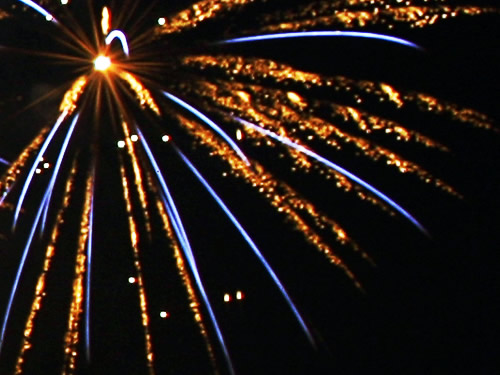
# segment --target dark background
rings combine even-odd
[[[249,188],[230,181],[219,181],[220,170],[212,172],[203,154],[195,159],[234,211],[274,267],[317,338],[317,350],[311,348],[272,283],[209,198],[169,151],[158,151],[187,228],[205,282],[238,374],[331,374],[490,374],[498,370],[494,360],[497,356],[498,276],[497,262],[499,213],[498,132],[477,129],[436,116],[413,117],[412,113],[389,114],[420,129],[425,129],[451,147],[450,154],[436,155],[409,145],[407,152],[465,196],[462,201],[408,177],[386,171],[381,165],[347,157],[345,163],[414,214],[430,232],[429,239],[398,217],[390,217],[348,195],[337,192],[314,176],[292,175],[285,170],[281,174],[341,224],[375,260],[376,267],[345,251],[346,260],[364,286],[364,293],[294,232]],[[303,69],[333,75],[387,82],[403,90],[424,92],[483,112],[498,120],[499,49],[498,17],[488,16],[445,22],[425,30],[403,30],[396,33],[424,47],[423,53],[375,41],[331,40],[264,43],[255,47],[238,47],[235,52],[275,58]],[[122,201],[115,153],[105,150],[114,146],[114,141],[100,144],[102,157],[96,196],[96,239],[93,293],[95,297],[92,326],[94,362],[92,369],[82,366],[81,373],[144,373],[137,293],[126,281],[133,271],[126,233],[126,215]],[[158,221],[151,243],[145,244],[144,273],[149,290],[152,328],[159,374],[207,373],[210,369],[172,260],[162,236]],[[0,156],[12,161],[41,125],[52,119],[58,100],[48,101],[24,109],[43,93],[56,88],[72,75],[71,70],[49,64],[37,64],[39,56],[1,52],[0,112]],[[63,306],[69,299],[73,253],[61,256],[51,281],[55,291],[47,302],[52,307],[39,324],[36,353],[28,373],[46,373],[60,365],[62,332],[67,321],[55,306]],[[13,275],[31,218],[14,234],[10,233],[10,210],[2,210],[0,311],[4,311]],[[23,313],[31,301],[30,280],[36,280],[40,260],[35,254],[26,268],[25,287],[17,300],[0,362],[0,373],[10,368],[25,317]],[[33,34],[38,25],[36,17],[20,16],[1,25],[2,45],[15,30],[27,34],[22,43],[44,50],[47,28]],[[225,304],[222,296],[243,289],[246,299]],[[76,229],[67,229],[63,247],[72,248]],[[79,216],[68,218],[67,228],[78,228]],[[162,309],[172,314],[164,320],[158,317]],[[225,372],[222,356],[217,352],[219,367]],[[271,159],[271,169],[281,167]]]

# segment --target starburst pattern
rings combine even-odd
[[[427,94],[402,91],[386,83],[317,74],[258,54],[269,43],[311,40],[348,39],[390,45],[397,49],[422,50],[421,46],[399,36],[398,30],[426,28],[453,18],[499,14],[495,6],[453,5],[448,0],[382,1],[355,0],[323,1],[207,0],[191,3],[184,10],[158,15],[157,3],[143,9],[136,0],[104,7],[67,1],[38,1],[12,1],[0,7],[0,22],[30,16],[45,33],[42,37],[55,39],[57,47],[31,52],[63,64],[74,76],[60,96],[60,106],[54,123],[41,129],[8,168],[0,182],[1,206],[12,212],[14,234],[27,230],[1,325],[0,356],[9,340],[17,341],[19,350],[13,372],[20,375],[36,365],[39,339],[35,339],[48,306],[65,306],[59,318],[66,321],[61,337],[61,373],[76,374],[79,368],[93,367],[93,326],[94,254],[104,250],[95,240],[96,202],[108,168],[102,144],[116,143],[118,172],[109,172],[121,188],[123,221],[134,275],[129,281],[137,287],[144,369],[149,374],[157,373],[157,358],[162,355],[151,323],[150,288],[144,265],[148,250],[166,244],[158,235],[167,238],[179,282],[186,291],[185,301],[213,371],[237,372],[198,263],[198,256],[169,183],[176,178],[167,172],[170,159],[181,163],[234,227],[277,288],[311,346],[317,343],[303,316],[254,239],[216,188],[214,172],[205,172],[207,155],[214,170],[232,183],[238,181],[264,199],[287,224],[358,287],[363,288],[343,256],[347,248],[369,262],[373,262],[348,232],[295,184],[287,181],[268,158],[275,157],[300,176],[311,175],[392,215],[402,217],[424,234],[427,230],[408,210],[349,168],[335,161],[335,155],[352,154],[432,185],[450,195],[461,196],[452,186],[397,150],[400,144],[444,153],[450,150],[424,130],[415,130],[398,119],[399,111],[494,131],[493,121],[479,112],[449,103]],[[67,304],[51,300],[51,277],[67,262],[71,262],[71,285],[58,293],[69,296]],[[31,306],[18,311],[25,316],[24,333],[17,337],[8,330],[20,291],[33,294]],[[34,285],[24,285],[22,281],[30,258],[40,259]],[[4,39],[1,54],[26,52]],[[152,25],[151,14],[158,20]]]

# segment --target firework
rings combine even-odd
[[[142,9],[140,1],[100,8],[69,1],[14,1],[0,9],[0,23],[30,15],[44,31],[43,38],[53,38],[57,46],[46,51],[26,51],[62,65],[74,77],[55,93],[61,102],[52,124],[42,128],[12,163],[0,158],[7,171],[0,182],[1,206],[12,213],[12,232],[23,244],[1,322],[0,359],[9,341],[19,351],[9,371],[20,375],[36,367],[47,306],[62,306],[59,318],[66,322],[60,333],[59,370],[65,374],[76,374],[80,368],[93,368],[96,354],[93,324],[96,259],[105,249],[96,240],[99,195],[106,174],[120,190],[120,216],[133,271],[129,282],[136,286],[141,334],[142,372],[159,373],[157,362],[162,352],[154,329],[151,284],[145,265],[152,249],[168,247],[175,281],[186,290],[183,299],[212,372],[238,373],[238,364],[233,362],[212,294],[205,282],[198,251],[172,187],[172,181],[190,176],[234,228],[276,289],[311,347],[317,347],[317,339],[265,253],[264,247],[239,220],[235,202],[228,203],[216,188],[218,174],[257,193],[309,247],[316,249],[359,289],[361,284],[342,254],[351,251],[371,264],[371,258],[314,198],[306,194],[268,161],[270,156],[285,162],[293,173],[323,178],[324,184],[360,198],[368,208],[374,206],[427,234],[424,225],[401,204],[339,160],[335,156],[349,154],[411,176],[450,195],[461,196],[452,186],[390,146],[411,143],[412,147],[446,153],[448,148],[423,130],[414,130],[391,113],[409,113],[494,131],[492,121],[484,114],[437,99],[427,94],[401,91],[385,83],[309,72],[258,54],[262,44],[312,40],[324,43],[333,39],[381,44],[421,54],[424,47],[398,35],[399,30],[426,28],[449,19],[497,15],[497,8],[450,4],[446,1],[381,1],[375,6],[371,0],[325,1],[270,2],[262,0],[206,0],[189,4],[183,11],[170,12],[156,5]],[[16,336],[12,315],[20,292],[32,294],[31,306],[18,309],[24,319],[24,330]],[[53,293],[54,275],[63,268],[70,285]],[[116,171],[110,171],[103,145],[114,145]],[[25,52],[3,40],[1,54]],[[29,268],[37,268],[32,285],[22,281]],[[67,296],[67,302],[56,302],[55,293]],[[174,159],[181,171],[168,166]],[[75,19],[87,15],[86,22]],[[71,270],[61,266],[71,262]]]

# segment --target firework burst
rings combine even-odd
[[[27,17],[35,22],[47,49],[38,51],[28,42],[25,50],[3,38],[1,54],[32,54],[41,61],[50,60],[62,66],[64,83],[41,100],[58,97],[61,102],[52,124],[41,129],[12,163],[0,158],[7,169],[0,183],[0,205],[11,214],[14,238],[22,238],[16,271],[12,275],[0,331],[0,356],[5,356],[8,341],[18,353],[9,371],[16,374],[31,373],[43,354],[43,338],[49,309],[61,309],[55,329],[61,353],[57,362],[61,373],[73,374],[92,367],[103,358],[96,349],[98,297],[96,278],[107,245],[97,242],[98,223],[116,216],[116,230],[125,233],[126,242],[114,246],[127,248],[132,270],[129,282],[136,287],[141,340],[134,344],[144,359],[138,372],[159,373],[162,354],[160,333],[154,331],[155,296],[145,264],[152,264],[152,249],[167,247],[175,280],[186,291],[177,304],[185,304],[195,330],[213,372],[237,373],[238,364],[233,362],[213,298],[199,263],[200,241],[192,238],[171,181],[184,178],[202,189],[197,190],[213,201],[210,207],[224,216],[266,273],[312,348],[318,344],[315,336],[262,249],[266,244],[259,244],[238,218],[237,202],[221,193],[237,181],[268,203],[285,223],[361,289],[362,285],[345,259],[346,249],[371,263],[370,257],[315,198],[308,195],[280,169],[284,165],[296,175],[323,179],[325,184],[362,200],[367,208],[374,206],[427,234],[424,225],[401,204],[357,173],[353,162],[340,163],[351,155],[407,175],[456,197],[461,196],[453,187],[405,155],[402,143],[441,153],[449,149],[424,129],[414,130],[399,119],[399,112],[492,130],[492,122],[487,116],[422,93],[400,91],[389,84],[314,73],[263,56],[260,52],[284,43],[338,40],[369,43],[420,53],[423,47],[399,35],[406,29],[424,29],[449,19],[498,15],[496,7],[455,5],[447,1],[380,1],[376,7],[371,0],[323,1],[207,0],[188,4],[183,10],[169,10],[155,3],[144,6],[136,1],[98,5],[89,1],[11,1],[0,9],[0,22],[18,22]],[[100,209],[105,182],[120,188],[119,215],[107,214]],[[33,295],[29,307],[16,302],[21,292]],[[68,286],[55,285],[58,273],[64,273]],[[235,296],[225,295],[224,300],[245,298],[240,290]],[[15,310],[23,319],[23,329],[13,317]],[[160,315],[164,320],[171,313],[162,310]]]

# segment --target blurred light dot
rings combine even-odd
[[[128,281],[130,284],[134,284],[136,281],[135,277],[130,277],[129,276]]]
[[[135,134],[130,137],[132,142],[137,142],[139,138],[137,134],[136,136]]]
[[[239,291],[238,290],[236,294],[236,298],[237,300],[241,300],[245,297],[244,296],[243,292]]]
[[[168,142],[170,139],[171,138],[167,135],[163,135],[162,137],[162,141],[164,142]]]
[[[61,4],[63,5],[67,5],[68,4],[68,0],[61,0]]]
[[[229,302],[231,301],[231,297],[230,294],[226,293],[224,295],[224,302]]]
[[[35,170],[36,174],[40,174],[41,173],[41,169],[39,168],[38,168]]]
[[[48,163],[44,163],[43,167],[46,169],[48,169],[50,166],[50,164]]]
[[[160,317],[164,319],[168,317],[169,316],[168,312],[164,311],[161,311],[160,313]]]
[[[125,146],[125,141],[121,140],[117,142],[117,146],[120,148],[124,148]]]
[[[49,22],[53,20],[53,17],[50,15],[48,15],[45,17],[48,22],[49,20]]]
[[[241,130],[239,129],[237,129],[236,132],[236,136],[237,140],[242,140],[243,138],[243,134]]]
[[[106,71],[111,65],[111,60],[108,56],[100,55],[94,60],[94,66],[95,70],[100,71]]]
[[[165,25],[166,21],[167,20],[163,17],[159,18],[158,19],[158,24],[161,26]]]

